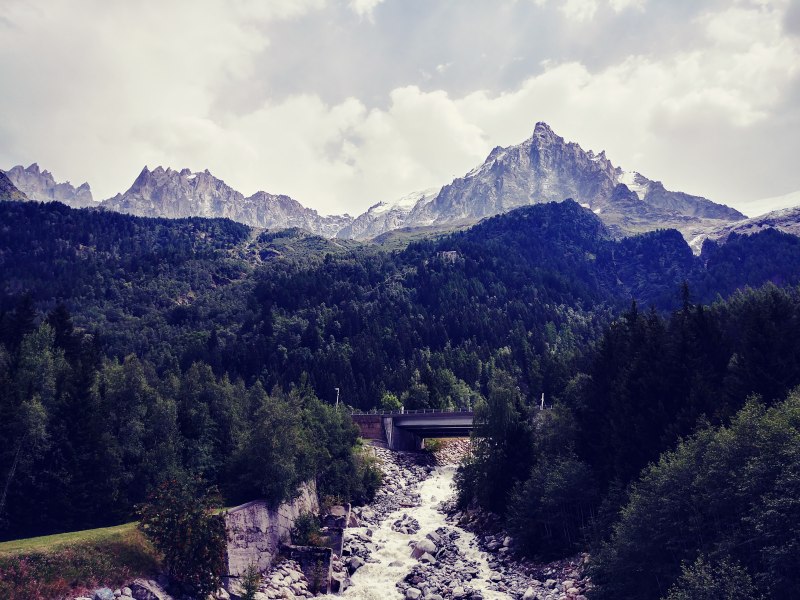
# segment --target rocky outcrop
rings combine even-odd
[[[103,202],[103,207],[110,210],[146,217],[182,218],[191,217],[226,218],[255,227],[267,229],[284,229],[297,227],[318,235],[333,237],[344,227],[351,223],[353,218],[348,215],[338,216],[321,216],[317,211],[306,208],[294,199],[284,195],[275,195],[261,191],[247,197],[212,175],[209,171],[193,172],[188,169],[177,171],[159,166],[152,171],[145,167],[128,190]]]
[[[69,182],[56,182],[52,174],[46,170],[41,170],[36,162],[26,168],[18,165],[7,171],[6,174],[13,184],[31,200],[42,202],[58,201],[74,208],[82,208],[96,205],[93,199],[89,184],[85,182],[76,188]]]
[[[0,200],[19,201],[28,200],[27,196],[16,187],[2,171],[0,171]]]

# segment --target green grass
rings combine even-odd
[[[10,541],[0,543],[0,597],[4,600],[45,600],[68,596],[100,584],[119,585],[139,576],[151,576],[159,571],[159,555],[133,522],[117,526]]]
[[[43,536],[24,539],[0,542],[0,555],[16,554],[32,552],[42,552],[51,551],[62,546],[72,544],[83,544],[87,543],[98,544],[116,542],[137,534],[135,521],[124,525]]]

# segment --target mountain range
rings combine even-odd
[[[56,183],[51,173],[34,164],[28,167],[16,166],[6,172],[8,180],[31,201],[59,201],[74,208],[95,207],[140,216],[174,218],[192,217],[222,217],[262,229],[300,228],[324,237],[368,240],[399,229],[448,230],[471,225],[483,219],[524,206],[572,199],[596,214],[616,237],[658,229],[675,228],[697,252],[705,239],[724,240],[728,232],[748,219],[741,212],[703,197],[666,189],[663,183],[614,165],[603,152],[597,154],[557,135],[546,123],[538,122],[530,138],[518,145],[494,148],[483,163],[447,185],[409,194],[395,201],[378,202],[356,218],[349,215],[322,215],[288,196],[261,191],[246,197],[207,170],[200,172],[145,166],[128,190],[102,202],[94,202],[88,183],[75,188],[70,183]],[[795,233],[796,228],[790,213],[779,212],[759,222]]]

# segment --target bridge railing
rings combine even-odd
[[[399,411],[396,410],[372,409],[368,411],[353,410],[349,411],[351,415],[403,415],[426,414],[451,414],[470,413],[474,411],[468,408],[446,409],[433,409],[414,409]]]

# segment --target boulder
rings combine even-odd
[[[429,553],[425,552],[418,558],[419,562],[426,564],[431,564],[436,562],[436,558],[432,555]]]
[[[441,544],[442,540],[440,535],[435,532],[431,532],[426,535],[427,539],[431,541],[435,544],[437,545]]]
[[[524,593],[522,597],[522,600],[535,600],[536,596],[536,593],[533,587],[528,587],[526,591]]]
[[[109,588],[100,588],[93,591],[93,600],[115,600],[114,592]]]
[[[424,553],[432,554],[436,554],[437,550],[436,544],[430,540],[426,538],[421,540],[417,542],[412,552],[411,557],[419,559]]]
[[[343,592],[347,589],[348,585],[348,580],[346,576],[342,573],[333,573],[331,576],[331,587],[330,592],[335,594],[339,594]]]
[[[413,587],[411,587],[406,590],[405,596],[406,600],[418,600],[422,597],[422,592],[418,589]]]
[[[347,564],[348,570],[350,574],[354,573],[365,564],[364,560],[357,556],[354,556],[348,559]]]
[[[152,580],[136,579],[128,586],[131,590],[131,596],[136,600],[173,600],[172,596],[167,593],[160,584]]]

